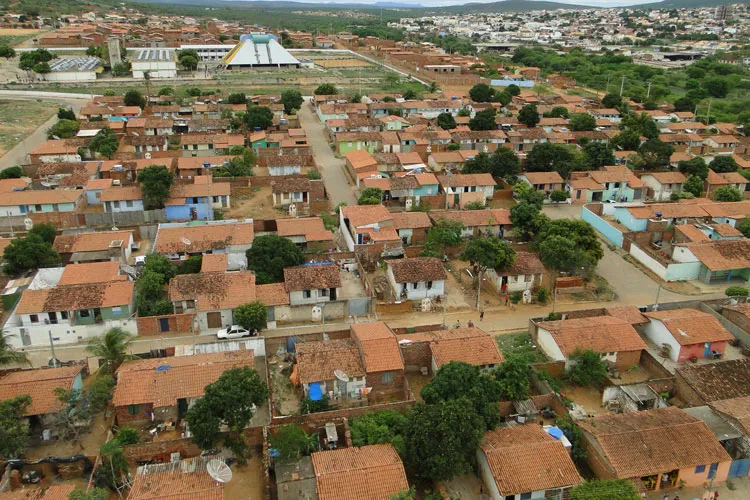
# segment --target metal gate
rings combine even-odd
[[[207,315],[207,324],[208,328],[221,328],[222,324],[221,313],[219,312],[208,312]]]
[[[735,460],[731,463],[728,476],[730,478],[743,477],[747,477],[750,472],[750,459],[742,459],[740,460]]]
[[[363,316],[368,314],[370,309],[370,304],[371,300],[368,296],[364,298],[354,298],[348,299],[347,304],[348,312],[348,316]]]

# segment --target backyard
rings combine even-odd
[[[5,100],[0,100],[0,156],[5,154],[53,116],[60,105],[54,103],[37,101]]]

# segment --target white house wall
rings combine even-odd
[[[546,355],[554,361],[564,361],[566,358],[552,336],[549,331],[538,327],[537,334],[537,342]]]
[[[670,360],[677,362],[680,352],[680,345],[660,320],[651,319],[649,324],[644,325],[644,333],[649,340],[659,348],[664,344],[668,344],[671,348],[670,355]]]
[[[67,323],[32,325],[20,326],[20,318],[12,314],[2,331],[11,346],[15,348],[25,348],[37,346],[50,347],[50,334],[55,345],[79,343],[102,335],[112,328],[118,327],[130,333],[137,334],[137,325],[135,320],[106,320],[99,324],[85,325],[71,325]],[[23,346],[21,331],[26,332],[30,341],[29,345]]]

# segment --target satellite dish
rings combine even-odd
[[[232,478],[232,472],[230,468],[224,461],[217,459],[212,459],[207,463],[206,468],[207,472],[212,478],[218,482],[223,483],[228,483]]]
[[[334,376],[339,380],[343,382],[349,382],[349,377],[341,370],[338,369],[334,370]]]
[[[181,237],[180,240],[184,245],[191,245],[191,241],[185,237]]]

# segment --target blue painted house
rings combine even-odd
[[[230,208],[230,184],[222,182],[216,184],[212,180],[212,176],[205,175],[194,178],[193,183],[184,183],[172,185],[170,197],[165,204],[167,220],[174,221],[199,220],[214,220],[214,209]]]

